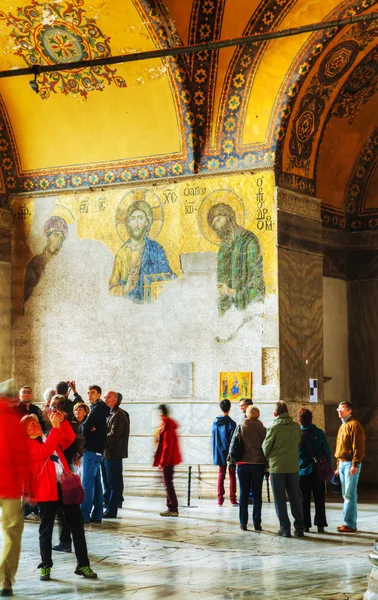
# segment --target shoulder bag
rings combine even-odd
[[[239,424],[236,429],[230,444],[229,453],[230,458],[234,462],[239,462],[244,454],[244,446],[243,441],[241,435],[241,427]]]
[[[315,456],[310,442],[305,433],[304,435],[309,450],[313,460],[315,464],[315,469],[317,477],[320,481],[325,482],[329,481],[335,474],[325,455]]]
[[[60,477],[60,481],[62,493],[62,497],[63,503],[67,505],[76,504],[82,504],[84,500],[84,492],[79,475],[73,473],[69,471],[68,472],[64,471]]]

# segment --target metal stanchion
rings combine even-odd
[[[192,471],[192,467],[193,466],[189,465],[188,470],[188,481],[187,500],[187,505],[184,507],[189,508],[197,508],[197,506],[195,506],[191,505],[191,487]]]

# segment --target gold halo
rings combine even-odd
[[[162,203],[156,194],[147,189],[142,189],[138,188],[130,191],[123,197],[118,206],[115,219],[116,224],[116,228],[118,235],[123,242],[126,242],[130,237],[125,224],[126,215],[129,208],[136,200],[145,200],[151,207],[153,215],[153,222],[148,237],[151,239],[155,239],[160,235],[164,220],[164,215]]]
[[[245,220],[245,209],[242,199],[234,192],[227,189],[221,189],[210,193],[209,195],[204,198],[198,211],[198,224],[202,235],[211,243],[218,246],[221,244],[218,236],[208,224],[207,217],[210,208],[216,204],[221,203],[227,204],[235,210],[237,224],[243,227]]]
[[[58,216],[62,218],[66,221],[67,225],[70,225],[75,223],[75,218],[73,214],[70,209],[69,209],[65,206],[60,204],[56,204],[52,214],[51,216]]]

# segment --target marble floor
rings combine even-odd
[[[195,500],[193,508],[180,507],[180,518],[161,518],[157,513],[165,509],[163,498],[126,497],[125,506],[120,512],[120,518],[88,527],[87,538],[92,567],[100,577],[94,581],[83,580],[74,574],[75,555],[54,553],[53,581],[40,583],[37,567],[39,561],[38,544],[38,523],[25,522],[22,555],[14,592],[16,597],[51,600],[74,599],[132,598],[136,600],[153,600],[157,599],[182,600],[197,598],[204,600],[261,598],[269,600],[333,600],[362,599],[371,565],[368,561],[368,554],[378,536],[377,504],[372,502],[359,505],[358,533],[351,535],[337,533],[336,528],[341,522],[341,504],[333,501],[327,504],[329,526],[326,534],[308,533],[304,539],[286,539],[277,537],[277,524],[273,504],[263,503],[263,532],[241,531],[238,525],[238,509],[226,504],[219,509],[212,500]]]

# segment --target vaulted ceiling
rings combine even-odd
[[[39,94],[29,88],[30,75],[0,79],[0,140],[1,192],[5,194],[55,192],[82,188],[153,180],[192,174],[275,166],[278,185],[322,199],[324,224],[340,228],[371,229],[378,227],[377,170],[378,116],[377,103],[378,73],[378,20],[242,46],[210,50],[175,58],[151,60],[38,75]],[[0,0],[0,71],[22,67],[67,62],[226,39],[374,12],[378,0],[132,0],[58,0],[49,2]]]

